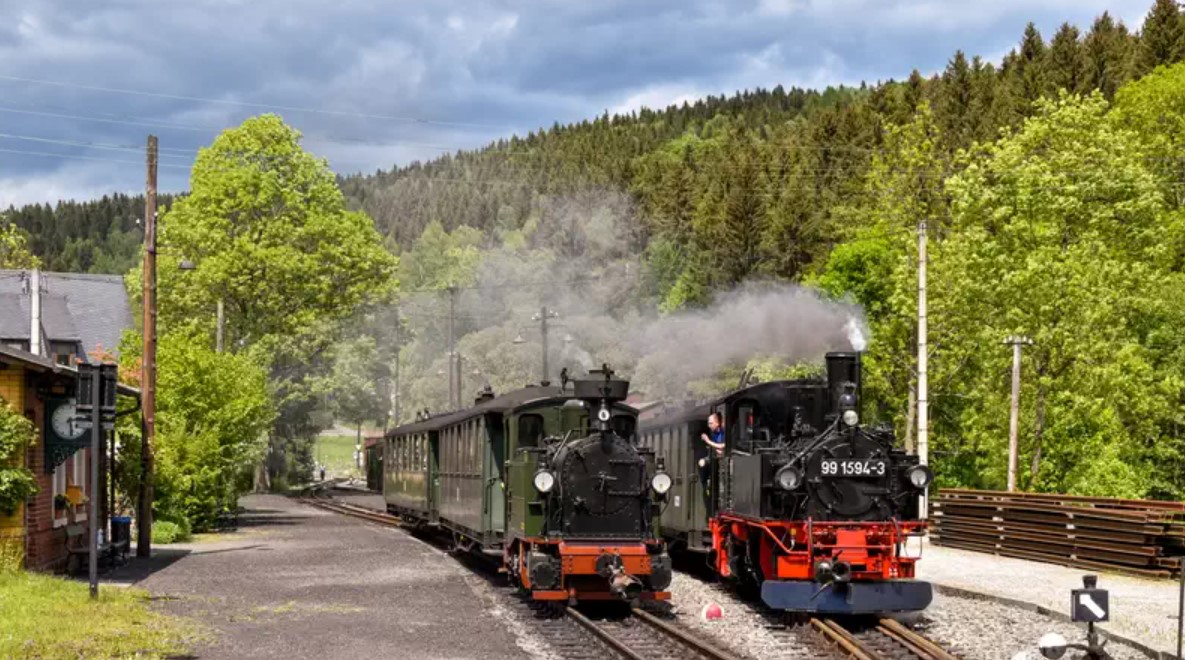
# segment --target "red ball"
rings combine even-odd
[[[722,607],[713,601],[705,605],[701,613],[701,617],[705,621],[722,620],[724,615]]]

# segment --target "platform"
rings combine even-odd
[[[281,496],[257,495],[243,498],[238,531],[197,543],[157,546],[151,560],[136,560],[104,581],[130,583],[150,591],[158,607],[169,613],[193,617],[213,630],[210,642],[193,650],[196,657],[207,658],[390,658],[519,660],[529,658],[508,626],[487,583],[445,554],[404,533],[314,508]]]

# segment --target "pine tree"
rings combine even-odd
[[[1181,14],[1175,0],[1156,0],[1145,20],[1141,35],[1139,56],[1137,62],[1137,72],[1141,76],[1160,65],[1171,64],[1181,60],[1185,46]]]
[[[936,105],[938,120],[950,145],[955,148],[967,147],[973,139],[975,118],[971,114],[974,101],[974,91],[973,74],[964,54],[960,49],[949,62],[942,76]]]
[[[1078,29],[1068,23],[1063,23],[1050,43],[1047,96],[1056,96],[1059,91],[1064,90],[1070,93],[1083,93],[1087,91],[1087,61],[1083,46],[1080,42]]]
[[[1020,49],[1015,60],[1019,97],[1026,103],[1023,111],[1027,116],[1032,110],[1032,103],[1042,96],[1046,89],[1046,80],[1048,76],[1047,47],[1040,33],[1031,21],[1026,27],[1022,40]]]
[[[1083,43],[1086,71],[1085,89],[1099,89],[1107,99],[1113,98],[1116,91],[1132,74],[1131,60],[1133,54],[1132,39],[1122,22],[1116,23],[1108,13],[1104,12],[1093,24]]]

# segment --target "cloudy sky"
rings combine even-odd
[[[496,137],[613,111],[650,107],[758,86],[819,86],[906,77],[914,67],[927,74],[941,70],[956,48],[997,61],[1017,42],[1026,22],[1033,20],[1048,39],[1064,20],[1085,28],[1105,10],[1137,29],[1152,0],[525,0],[517,3],[492,0],[283,0],[0,0],[0,206],[143,190],[143,144],[148,133],[160,136],[162,190],[184,190],[196,148],[208,144],[219,130],[260,112],[277,111],[306,135],[305,147],[326,158],[337,172],[370,171],[483,144]]]

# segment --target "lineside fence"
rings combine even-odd
[[[1185,502],[1130,500],[1063,495],[953,489],[942,489],[932,501],[931,540],[937,545],[1083,568],[1113,571],[1152,578],[1168,578],[1180,575],[1185,552]]]

